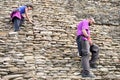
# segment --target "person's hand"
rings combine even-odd
[[[93,43],[90,37],[88,37],[88,41],[91,46]]]
[[[30,20],[28,21],[32,24],[34,24],[32,20]]]

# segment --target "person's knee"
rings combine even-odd
[[[97,45],[93,44],[94,45],[90,46],[90,52],[94,53],[98,53],[99,51],[99,47]]]
[[[89,56],[89,51],[85,49],[82,49],[81,51],[81,55],[84,56]]]

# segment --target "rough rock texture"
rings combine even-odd
[[[80,74],[81,68],[80,64],[80,60],[81,58],[77,56],[78,53],[75,38],[76,40],[76,25],[77,25],[79,21],[88,16],[92,16],[95,17],[96,23],[96,25],[92,26],[91,29],[91,33],[94,44],[95,42],[100,48],[100,53],[98,63],[98,69],[92,70],[97,76],[95,79],[100,80],[119,80],[120,78],[120,11],[119,13],[120,5],[120,1],[118,0],[63,0],[0,0],[0,56],[0,79],[3,80],[87,80],[92,80],[88,78],[82,78]],[[12,10],[18,6],[25,4],[29,4],[28,3],[34,4],[33,5],[35,9],[32,11],[30,11],[31,17],[34,21],[35,25],[34,26],[25,21],[24,25],[22,25],[20,32],[13,32],[13,28],[11,23],[9,23],[9,15]]]

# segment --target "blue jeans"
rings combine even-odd
[[[20,27],[24,21],[24,18],[20,19],[16,17],[13,19],[14,26],[14,30],[15,32],[20,30]]]

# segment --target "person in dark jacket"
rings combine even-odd
[[[25,13],[25,16],[29,22],[33,24],[32,20],[29,18],[28,13],[29,10],[33,10],[33,6],[31,5],[24,5],[17,8],[18,9],[13,10],[11,14],[10,14],[12,22],[13,22],[14,26],[14,31],[19,31],[21,29],[19,29],[21,24],[24,22],[24,17],[23,16]]]
[[[96,76],[93,74],[91,74],[90,70],[90,66],[92,68],[96,68],[97,67],[96,64],[96,60],[98,59],[98,55],[99,49],[97,45],[93,44],[91,39],[90,36],[90,30],[89,26],[93,24],[94,22],[95,24],[95,20],[92,18],[87,18],[89,19],[85,19],[80,22],[77,27],[77,39],[76,40],[78,48],[79,54],[80,55],[82,59],[81,60],[81,64],[83,69],[82,72],[82,77],[92,77],[92,78]],[[89,60],[90,55],[90,51],[92,53],[91,60]]]

